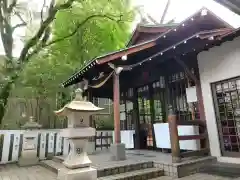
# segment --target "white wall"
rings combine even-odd
[[[218,136],[218,132],[216,122],[214,107],[210,83],[239,76],[240,76],[240,36],[232,41],[226,42],[219,46],[212,48],[208,51],[201,52],[198,56],[199,72],[200,74],[202,91],[206,117],[209,136],[210,146],[211,152],[213,156],[217,156],[220,160],[224,161],[225,158],[219,157],[221,156],[219,139]],[[231,158],[228,159],[231,160]]]

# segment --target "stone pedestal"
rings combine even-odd
[[[73,139],[69,138],[70,144],[70,152],[66,159],[65,159],[63,163],[67,168],[72,169],[88,167],[90,166],[91,162],[87,155],[86,149],[87,141],[88,143],[87,139]]]
[[[38,136],[37,132],[31,131],[26,131],[23,136],[23,146],[22,150],[21,155],[18,162],[19,166],[29,166],[38,164],[37,152],[37,148]]]
[[[110,148],[110,150],[112,157],[111,156],[112,160],[118,161],[120,160],[124,160],[126,159],[125,144],[121,143],[117,144],[112,144]]]
[[[74,128],[68,127],[70,128],[63,129],[60,134],[61,136],[69,139],[70,147],[70,151],[68,155],[63,162],[63,163],[65,167],[58,172],[58,179],[61,180],[77,180],[81,179],[88,180],[97,180],[97,170],[91,167],[91,161],[88,156],[88,150],[89,138],[94,136],[96,132],[96,130],[95,129],[90,127]]]
[[[89,167],[85,168],[71,169],[66,168],[60,169],[58,173],[57,179],[60,180],[97,180],[97,170],[93,168]]]
[[[29,121],[21,128],[27,129],[26,130],[23,135],[23,145],[21,155],[19,159],[18,164],[20,166],[30,166],[38,164],[39,160],[37,156],[37,151],[38,135],[38,131],[32,129],[38,129],[42,126],[35,122],[33,117],[30,117]]]

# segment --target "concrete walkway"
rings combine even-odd
[[[10,164],[6,165],[0,165],[0,180],[56,180],[57,175],[54,173],[40,166],[22,167],[20,167],[14,164]]]

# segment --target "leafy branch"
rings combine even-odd
[[[105,15],[97,14],[96,15],[92,15],[87,17],[87,18],[77,25],[75,29],[69,34],[57,39],[53,40],[48,43],[44,43],[40,42],[40,44],[41,48],[35,48],[35,50],[25,58],[29,59],[32,55],[33,55],[37,53],[44,48],[45,48],[54,44],[62,41],[75,35],[82,26],[92,19],[97,18],[105,18],[113,21],[120,22],[121,20],[122,15],[119,16],[119,19],[115,19],[115,17],[109,15]]]
[[[63,37],[52,41],[48,43],[43,47],[45,47],[49,46],[53,44],[64,40],[71,37],[76,34],[79,29],[86,23],[90,20],[96,18],[104,18],[114,21],[118,22],[120,21],[122,16],[120,15],[118,20],[115,19],[115,18],[108,15],[95,14],[97,15],[92,15],[87,17],[87,18],[77,25],[73,32],[72,32],[69,34],[65,36],[63,36]]]
[[[29,50],[38,43],[38,42],[44,33],[44,32],[52,22],[55,18],[56,15],[58,11],[70,8],[72,4],[75,0],[68,0],[66,3],[54,6],[55,1],[53,0],[51,2],[51,3],[49,11],[49,15],[48,16],[42,23],[39,29],[35,35],[27,42],[22,50],[20,55],[18,59],[19,62],[22,63],[26,60],[27,59],[25,59],[28,54]]]

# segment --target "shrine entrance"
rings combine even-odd
[[[150,99],[149,86],[147,85],[137,89],[138,98],[139,120],[139,124],[140,144],[140,148],[143,149],[152,149],[154,145],[153,142],[153,131],[151,114],[152,110],[150,103]]]
[[[240,139],[239,135],[240,131],[240,77],[236,77],[238,78],[230,79],[218,82],[212,84],[212,89],[215,106],[216,120],[218,126],[219,136],[222,154],[224,156],[236,157],[240,157]]]
[[[161,65],[169,71],[164,72],[154,79],[159,79],[149,83],[133,88],[136,89],[138,109],[137,111],[138,115],[137,121],[139,134],[139,141],[140,149],[155,149],[159,148],[156,144],[156,139],[162,138],[159,135],[163,132],[154,132],[154,124],[164,123],[168,123],[168,106],[171,105],[175,112],[178,120],[200,120],[199,112],[199,108],[197,100],[193,100],[192,102],[188,102],[187,97],[187,91],[190,89],[195,87],[195,84],[187,74],[182,67],[178,65],[174,66],[172,65],[174,60],[170,60],[167,62]],[[196,62],[192,58],[190,63],[186,62],[193,74],[195,74],[198,78],[197,68]]]

